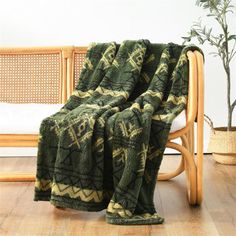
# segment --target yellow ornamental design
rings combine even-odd
[[[187,63],[188,59],[186,55],[184,54],[182,54],[179,59],[177,64],[176,68],[181,68],[182,67]],[[177,77],[177,72],[175,69],[172,74],[171,80],[175,80]]]
[[[68,130],[69,137],[70,137],[72,141],[70,145],[68,146],[71,146],[75,144],[76,144],[79,149],[80,147],[80,145],[78,139],[74,130],[72,126],[70,126]]]
[[[40,133],[38,137],[38,142],[41,142],[42,140],[42,135]]]
[[[112,64],[114,66],[118,69],[119,68],[119,64],[115,58]]]
[[[88,189],[84,189],[77,187],[59,183],[53,183],[52,186],[52,193],[58,196],[62,196],[69,195],[70,198],[74,198],[74,199],[78,198],[85,202],[89,202],[91,201],[98,202],[102,202],[103,198],[103,191],[97,191]]]
[[[163,95],[163,93],[161,92],[157,92],[150,90],[148,90],[141,95],[142,96],[149,95],[153,97],[159,97],[157,98],[162,99]]]
[[[133,103],[131,107],[130,106],[131,111],[132,109],[136,109],[140,111],[140,112],[144,112],[150,110],[148,111],[153,111],[153,106],[149,104],[145,104],[143,109],[141,108],[140,107],[139,103]]]
[[[162,115],[155,115],[151,118],[154,120],[166,122],[169,122],[174,116],[174,114],[166,114]]]
[[[102,138],[98,138],[95,142],[93,146],[93,150],[96,150],[98,152],[102,152],[104,148],[104,139]]]
[[[101,127],[105,127],[105,120],[101,117],[100,116],[97,120],[97,121]]]
[[[126,162],[127,158],[128,158],[128,154],[127,149],[123,148],[120,148],[113,150],[112,155],[113,158],[120,158],[119,160],[123,162],[123,163]]]
[[[52,184],[51,180],[40,179],[36,179],[35,184],[35,186],[38,190],[45,191],[49,190],[51,188]]]
[[[91,42],[88,46],[87,50],[89,51],[90,50],[98,44],[95,42]]]
[[[133,137],[138,135],[138,134],[142,133],[143,128],[135,128],[135,125],[133,125],[130,123],[129,123],[126,125],[124,121],[121,121],[119,124],[119,126],[121,130],[123,136],[127,138],[133,138]]]
[[[141,152],[138,153],[139,159],[140,164],[139,169],[140,170],[136,171],[142,175],[144,171],[146,162],[147,153],[148,149],[148,145],[142,144],[142,148]]]
[[[108,47],[108,48],[102,56],[101,61],[103,64],[103,68],[106,69],[110,67],[112,62],[113,62],[115,55],[116,48],[115,44],[112,44],[112,45]]]
[[[165,63],[161,63],[158,67],[158,68],[155,73],[155,75],[162,74],[162,73],[167,74],[168,72],[168,65]]]
[[[177,67],[181,66],[180,67],[187,63],[188,59],[186,54],[182,54],[179,59],[177,65]]]
[[[81,117],[77,117],[72,121],[70,122],[69,126],[65,127],[64,130],[67,130],[69,136],[72,142],[71,142],[70,146],[73,146],[75,143],[79,148],[81,147],[81,143],[86,141],[91,138],[92,134],[93,136],[93,130],[92,132],[95,123],[95,119],[93,117],[89,117],[87,114],[87,116],[83,116],[84,120],[82,121],[81,122]],[[77,130],[75,132],[74,125],[77,124],[78,126]]]
[[[83,66],[83,69],[86,69],[93,70],[93,66],[90,60],[88,59],[90,58],[85,58]]]
[[[126,99],[128,99],[129,95],[128,92],[122,91],[110,90],[103,87],[101,87],[99,86],[95,91],[99,93],[100,94],[108,96],[109,95],[113,97],[117,97],[121,96],[125,98]]]
[[[166,102],[171,102],[175,104],[175,105],[182,104],[180,103],[186,104],[187,102],[187,97],[185,96],[181,96],[177,97],[179,96],[170,95],[167,100]]]
[[[84,92],[85,91],[75,90],[74,90],[72,94],[73,95],[77,97],[82,98],[90,97],[94,91],[95,90],[88,90]]]
[[[141,74],[141,80],[147,83],[149,83],[151,79],[150,78],[147,74],[147,72],[146,74],[145,72]]]
[[[132,215],[131,211],[128,210],[124,208],[121,204],[117,203],[112,200],[111,200],[107,208],[107,212],[115,214],[117,214],[121,217],[124,218],[128,218],[132,216]]]
[[[143,62],[143,58],[146,51],[146,48],[139,46],[139,47],[130,54],[129,55],[129,59],[128,57],[127,62],[129,62],[133,68],[132,71],[138,70],[140,73]]]

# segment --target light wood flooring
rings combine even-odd
[[[171,181],[163,182],[158,181],[155,193],[155,203],[158,210],[159,214],[166,218],[164,225],[140,226],[119,226],[107,224],[104,217],[105,211],[99,212],[82,212],[74,210],[61,210],[54,207],[48,202],[33,202],[34,183],[0,183],[0,235],[3,236],[76,236],[119,236],[123,235],[136,236],[158,235],[179,236],[236,236],[236,166],[229,166],[217,164],[212,160],[210,155],[205,155],[204,166],[204,200],[201,207],[190,207],[187,200],[185,174],[182,174]],[[23,157],[16,158],[0,158],[0,171],[22,170],[31,171],[35,171],[35,158]],[[179,159],[178,155],[164,156],[164,161],[162,166],[162,170],[173,169],[177,166]]]

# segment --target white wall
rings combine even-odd
[[[94,41],[98,42],[113,41],[121,42],[126,39],[137,39],[144,38],[148,39],[152,42],[169,42],[182,43],[181,36],[185,36],[192,24],[199,16],[204,15],[203,10],[195,5],[195,0],[170,1],[164,0],[102,0],[98,1],[86,0],[9,0],[0,0],[0,47],[13,46],[39,46],[43,45],[47,46],[54,45],[88,45],[89,42]],[[226,83],[224,72],[219,59],[208,55],[211,48],[204,46],[202,48],[205,53],[205,113],[212,117],[216,126],[222,126],[226,125]],[[236,58],[232,67],[232,75],[234,82],[232,85],[232,99],[236,97],[236,70],[234,69],[236,65]],[[231,15],[229,19],[231,26],[231,30],[236,35],[236,15]],[[206,151],[209,129],[206,125],[205,132],[205,149]],[[236,126],[236,112],[235,110],[233,122]],[[208,21],[209,26],[215,23]],[[1,148],[0,155],[4,151]],[[235,0],[233,2],[236,7]]]

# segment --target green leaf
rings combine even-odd
[[[190,33],[191,37],[195,37],[195,36],[199,35],[195,29],[191,29],[191,32]]]
[[[216,15],[212,14],[207,14],[207,17],[214,17]]]
[[[204,26],[203,30],[203,34],[206,34],[206,26]]]
[[[180,37],[183,39],[187,42],[190,42],[191,41],[191,37]]]
[[[197,37],[198,40],[200,44],[204,44],[205,40],[204,41],[201,37]]]
[[[231,35],[228,37],[228,41],[233,40],[231,39],[235,39],[236,41],[236,35]]]
[[[200,6],[208,1],[209,0],[197,0],[196,3],[197,6]]]

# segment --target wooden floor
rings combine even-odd
[[[183,174],[168,182],[158,182],[155,193],[155,203],[158,210],[159,214],[165,217],[165,222],[163,225],[141,226],[118,226],[106,224],[104,216],[105,211],[92,213],[75,211],[76,210],[61,210],[54,208],[49,202],[33,202],[34,188],[34,183],[0,183],[0,236],[47,236],[51,235],[56,236],[65,236],[69,235],[74,236],[100,236],[135,235],[140,236],[153,235],[184,236],[215,236],[219,235],[226,236],[236,236],[236,166],[229,166],[216,164],[212,159],[210,155],[206,155],[204,162],[204,201],[201,207],[190,207],[187,201],[185,183],[185,175]],[[14,169],[19,171],[24,170],[35,171],[35,158],[0,158],[0,165],[1,171],[10,171]],[[178,164],[179,156],[165,156],[164,161],[162,166],[162,170],[174,168]]]

